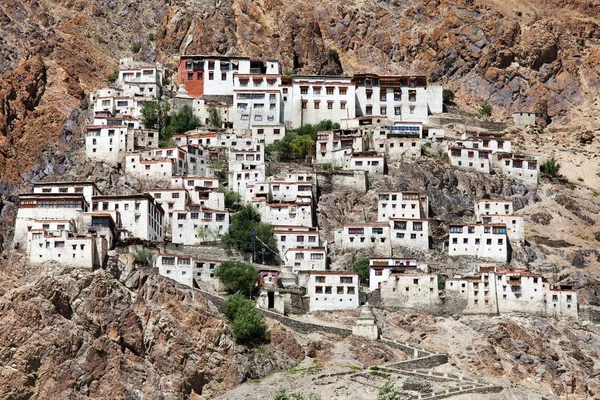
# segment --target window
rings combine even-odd
[[[340,277],[340,283],[352,284],[353,282],[353,277]]]
[[[325,277],[323,276],[316,276],[315,279],[316,282],[319,283],[324,283],[325,281]]]
[[[381,107],[380,108],[380,114],[382,115],[386,115],[387,113],[387,107],[383,106]]]
[[[295,255],[295,259],[298,260],[303,260],[304,258],[304,253],[296,253]]]
[[[308,101],[306,100],[302,100],[302,109],[307,109],[307,107]]]
[[[315,293],[318,294],[322,294],[323,292],[323,286],[316,286],[315,289]]]
[[[351,295],[355,294],[355,288],[353,287],[347,287],[347,294],[353,294]]]
[[[332,87],[328,86],[327,88],[326,86],[326,94],[329,95],[333,95],[334,93],[334,87]]]
[[[300,87],[300,93],[303,94],[308,94],[308,86],[304,86]]]
[[[347,93],[347,88],[345,87],[339,87],[339,89],[338,90],[340,95],[346,95]]]
[[[329,110],[333,109],[333,103],[334,105],[333,101],[328,101],[327,103],[327,107]]]
[[[320,101],[314,101],[314,109],[319,109],[320,107]]]
[[[214,80],[214,72],[210,71],[212,72],[209,72],[209,80]]]
[[[330,286],[326,286],[325,289],[325,294],[332,294],[332,287]]]
[[[177,264],[180,265],[190,265],[191,263],[191,259],[187,258],[178,258]]]
[[[401,107],[394,107],[394,114],[398,116],[399,115],[401,115]]]
[[[346,109],[346,103],[345,101],[341,101],[340,104],[340,109]]]
[[[344,286],[337,286],[336,289],[338,295],[343,294],[344,294]]]
[[[366,115],[372,115],[372,111],[373,107],[371,105],[367,105],[366,108]]]
[[[313,87],[313,94],[316,95],[320,95],[321,93],[321,87],[315,86],[317,87]]]
[[[55,241],[54,246],[56,248],[64,248],[65,246],[65,242],[63,241]]]
[[[225,80],[227,79],[227,75],[226,73],[222,73],[221,76],[221,80]]]
[[[386,94],[387,94],[385,89],[381,89],[380,92],[380,100],[381,102],[385,102],[386,100]]]

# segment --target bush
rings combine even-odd
[[[220,128],[222,124],[222,120],[220,115],[216,107],[214,106],[210,106],[208,112],[209,110],[209,115],[210,121],[212,126],[219,128]]]
[[[131,49],[132,53],[139,53],[141,49],[142,45],[141,42],[137,41],[135,42],[134,42]]]
[[[155,40],[155,36],[154,33],[149,33],[148,35],[148,39],[149,41],[153,41]]]
[[[570,182],[566,182],[565,185],[566,188],[571,190],[575,190],[576,189],[576,185],[574,183]]]
[[[170,110],[170,105],[166,102],[148,101],[142,106],[141,113],[142,114],[141,121],[145,128],[150,129],[158,129],[160,141],[164,139],[161,135],[164,135],[164,128],[168,119],[168,113]]]
[[[493,109],[492,105],[488,102],[485,102],[480,106],[479,111],[479,115],[483,117],[487,118],[491,117]]]
[[[443,275],[439,273],[437,274],[438,278],[438,290],[445,290],[446,277]]]
[[[176,134],[185,132],[196,129],[200,125],[200,121],[198,117],[193,113],[193,109],[189,105],[185,105],[177,112],[172,115],[170,121],[168,128],[171,134],[176,133]]]
[[[555,178],[560,176],[559,172],[561,167],[554,157],[552,157],[552,158],[543,162],[540,166],[540,171],[545,174]]]
[[[358,273],[360,280],[364,283],[368,283],[369,279],[369,259],[367,258],[358,258],[353,264],[353,271],[357,273]]]
[[[251,294],[257,285],[260,277],[259,273],[252,264],[235,261],[226,261],[217,267],[214,273],[215,277],[219,278],[229,293],[242,293],[248,296]]]
[[[407,399],[407,398],[403,396],[396,390],[394,386],[391,382],[387,382],[384,386],[379,389],[377,400],[403,400]]]
[[[451,90],[447,89],[443,89],[443,102],[448,104],[452,104],[454,101],[455,97],[455,93]]]
[[[225,207],[236,211],[240,209],[240,203],[242,199],[241,195],[238,193],[224,188],[220,191],[224,193],[225,201]]]
[[[246,252],[253,252],[254,248],[254,230],[256,230],[257,242],[257,247],[264,247],[267,251],[266,259],[272,261],[279,254],[277,248],[277,242],[271,225],[260,222],[260,214],[250,205],[241,208],[233,217],[228,231],[222,238],[222,243],[235,247],[240,250]]]
[[[260,343],[265,341],[267,328],[262,313],[256,308],[252,302],[239,295],[231,295],[226,303],[224,312],[233,325],[233,335],[239,343],[252,344]]]
[[[113,73],[108,76],[108,81],[110,82],[114,82],[118,79],[119,75],[119,70],[115,70]]]
[[[595,232],[594,233],[595,240],[600,241],[600,231],[597,231]]]
[[[145,248],[138,248],[133,255],[134,255],[134,260],[135,264],[142,266],[152,266],[154,262],[154,254]]]

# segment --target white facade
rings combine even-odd
[[[82,267],[86,268],[103,267],[107,249],[107,242],[105,238],[92,236],[91,234],[78,236],[74,236],[71,232],[64,230],[52,233],[42,229],[40,230],[32,230],[27,233],[27,251],[30,263],[37,264],[50,261],[73,267]]]
[[[246,186],[257,182],[261,182],[265,180],[264,146],[258,145],[256,150],[237,150],[231,149],[229,153],[229,167],[228,178],[229,190],[239,193],[243,197],[246,190]]]
[[[285,254],[286,250],[293,248],[308,248],[323,247],[320,237],[320,232],[311,228],[299,226],[273,225],[273,231],[278,243],[278,249],[281,254]]]
[[[578,302],[576,290],[558,290],[552,287],[541,275],[532,273],[524,269],[506,270],[493,267],[480,267],[479,276],[475,278],[450,278],[446,280],[446,296],[454,301],[461,300],[466,303],[463,313],[472,314],[491,314],[524,313],[555,317],[578,318]]]
[[[268,224],[277,225],[307,226],[311,227],[314,225],[313,220],[313,208],[311,202],[277,203],[269,203],[264,199],[257,199],[251,203],[261,216],[261,221]]]
[[[482,150],[449,145],[448,148],[448,154],[452,165],[459,167],[474,169],[475,170],[486,173],[491,173],[491,150]]]
[[[251,128],[251,132],[252,138],[256,143],[261,143],[265,145],[276,143],[284,137],[286,132],[285,125],[270,125],[252,124]]]
[[[509,250],[508,243],[507,230],[505,225],[481,224],[472,225],[468,224],[450,224],[449,247],[449,256],[471,256],[480,258],[484,258],[500,262],[507,262]]]
[[[322,131],[317,133],[316,150],[316,164],[331,164],[332,167],[344,167],[345,156],[355,153],[361,153],[369,148],[367,141],[361,134],[343,135],[335,131]]]
[[[356,105],[355,94],[355,87],[350,77],[324,76],[296,76],[292,78],[291,97],[286,100],[292,102],[290,109],[291,114],[289,118],[287,113],[285,119],[291,121],[291,128],[295,129],[307,124],[316,124],[323,120],[330,120],[335,123],[345,118],[354,118]]]
[[[513,112],[512,115],[515,126],[516,127],[524,127],[528,125],[536,125],[536,114],[531,112]]]
[[[256,199],[264,199],[268,202],[311,202],[313,195],[313,185],[312,181],[287,181],[273,180],[271,181],[261,182],[246,186],[244,201],[250,202]]]
[[[237,130],[250,132],[253,126],[257,125],[271,127],[281,127],[283,124],[283,104],[280,87],[281,81],[281,76],[272,74],[242,74],[234,73],[233,124],[233,128]]]
[[[374,138],[374,148],[377,153],[385,155],[388,162],[403,161],[414,161],[421,157],[422,151],[422,143],[421,139],[407,138],[390,138],[386,139],[380,138]]]
[[[117,224],[121,237],[133,237],[145,240],[156,241],[160,242],[164,240],[165,231],[164,226],[164,211],[161,206],[157,204],[152,196],[147,194],[103,196],[97,196],[93,198],[92,213],[109,213]]]
[[[172,231],[172,243],[187,245],[198,245],[207,242],[215,241],[220,236],[226,233],[229,227],[230,221],[229,212],[222,210],[215,210],[204,207],[196,206],[191,206],[187,209],[174,211],[171,221]]]
[[[429,249],[429,237],[428,233],[429,221],[426,219],[413,219],[391,218],[389,222],[390,226],[390,239],[392,247],[401,246],[425,251]]]
[[[512,178],[520,180],[529,184],[535,185],[539,183],[540,166],[538,157],[532,156],[502,154],[498,158],[497,164],[503,173]]]
[[[38,182],[33,184],[33,193],[51,193],[58,194],[63,193],[82,194],[88,204],[91,204],[93,196],[101,195],[102,194],[93,182],[82,181],[84,182]]]
[[[419,264],[416,259],[390,258],[369,258],[369,290],[372,291],[380,287],[380,283],[386,281],[392,273],[416,272],[418,271],[427,272],[428,268],[427,264]]]
[[[134,150],[134,135],[128,132],[128,127],[120,125],[95,125],[87,127],[86,144],[86,156],[92,160],[115,164],[123,161],[127,152]]]
[[[325,271],[327,263],[327,258],[326,249],[314,247],[315,248],[289,248],[285,251],[284,256],[285,265],[292,266],[292,270],[295,274],[300,271]]]
[[[327,311],[353,309],[359,307],[359,279],[358,274],[350,272],[343,272],[323,271],[321,272],[311,272],[309,279],[307,289],[310,301],[309,308],[310,312],[317,311]]]
[[[164,223],[167,233],[171,233],[171,220],[174,210],[184,210],[190,203],[190,198],[187,190],[183,189],[154,189],[147,192],[154,197],[156,203],[161,206],[165,213]]]
[[[509,200],[479,200],[475,205],[475,216],[477,222],[482,222],[484,216],[497,215],[510,215],[514,214],[514,209],[513,202]]]
[[[155,263],[160,275],[170,278],[182,284],[192,287],[199,287],[199,282],[214,282],[214,270],[224,261],[200,259],[190,256],[182,254],[164,254],[162,253],[157,256]]]
[[[438,274],[428,274],[405,272],[407,273],[393,273],[384,281],[380,285],[380,291],[381,301],[384,307],[389,308],[408,308],[427,309],[431,308],[435,309],[443,304],[439,294],[438,281]]]
[[[360,170],[365,171],[370,174],[383,174],[385,169],[385,156],[379,155],[370,155],[348,154],[344,156],[344,170]]]
[[[416,219],[427,219],[429,215],[429,205],[427,196],[416,192],[384,192],[379,194],[378,209],[378,221],[382,222],[393,218]]]
[[[466,133],[462,135],[462,140],[457,142],[457,145],[463,147],[471,149],[489,150],[494,154],[498,152],[511,153],[512,150],[511,141],[507,139],[502,135],[488,136],[476,134],[468,134]]]
[[[125,173],[140,178],[159,180],[169,180],[173,175],[177,175],[176,163],[174,159],[165,158],[157,159],[143,159],[141,155],[137,153],[130,153],[126,155]]]
[[[384,255],[388,255],[391,249],[390,238],[390,226],[386,221],[381,223],[347,224],[343,226],[341,234],[342,249],[368,249],[372,248],[375,252]],[[335,242],[340,243],[340,242],[337,237]]]

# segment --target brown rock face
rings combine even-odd
[[[267,363],[253,352],[235,344],[224,321],[213,305],[196,292],[181,287],[155,274],[136,270],[121,283],[105,271],[53,271],[52,275],[33,280],[19,288],[6,292],[0,299],[0,384],[4,398],[22,399],[31,398],[47,399],[72,398],[126,398],[173,399],[200,395],[211,397],[235,386],[249,375],[243,368],[249,368],[256,377],[291,366],[292,361],[269,345],[264,346],[269,359]]]

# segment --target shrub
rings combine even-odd
[[[265,341],[267,328],[262,313],[256,308],[252,302],[239,295],[231,295],[227,301],[224,312],[233,325],[233,335],[239,343],[254,344],[260,343]]]
[[[212,126],[219,128],[221,127],[222,123],[222,119],[220,114],[215,106],[210,106],[208,112],[209,110],[209,118]]]
[[[293,393],[287,394],[289,393],[285,390],[281,390],[276,396],[273,400],[319,400],[322,398],[316,394],[312,394],[307,397],[300,393]]]
[[[116,70],[108,76],[108,81],[110,82],[114,82],[118,79],[119,75],[119,70]]]
[[[142,266],[153,266],[154,256],[152,252],[145,248],[138,248],[134,253],[134,260],[135,264]]]
[[[154,33],[149,33],[148,35],[148,39],[149,41],[153,41],[155,40],[155,36]]]
[[[193,109],[189,105],[185,105],[177,112],[172,115],[170,120],[169,129],[171,133],[183,133],[195,129],[200,125],[200,121],[198,117],[193,113]]]
[[[566,188],[571,190],[575,190],[576,189],[576,185],[574,183],[570,182],[566,182],[565,185]]]
[[[391,382],[387,382],[386,384],[379,389],[377,400],[405,400],[406,398],[399,393]]]
[[[455,93],[451,90],[447,89],[443,89],[443,102],[448,104],[452,104],[454,101],[455,97]]]
[[[445,290],[446,277],[443,275],[438,273],[437,275],[438,277],[438,290]]]
[[[600,241],[600,231],[597,231],[595,232],[594,233],[595,240]]]
[[[479,111],[479,115],[483,117],[487,118],[491,117],[493,109],[492,105],[488,102],[485,102],[480,106]]]
[[[235,192],[224,188],[220,190],[224,193],[225,201],[225,207],[229,209],[230,209],[238,211],[240,207],[240,203],[242,199],[241,195],[237,192]]]
[[[367,258],[358,258],[353,264],[353,271],[357,273],[358,273],[360,280],[364,283],[368,283],[369,279],[369,259]]]
[[[132,53],[139,53],[141,49],[142,45],[142,43],[138,41],[137,41],[132,44],[132,48],[131,49]]]
[[[229,293],[242,293],[245,295],[249,296],[255,288],[259,280],[260,276],[259,272],[255,269],[253,265],[248,263],[236,261],[226,261],[217,267],[214,273],[215,277],[219,278]]]
[[[552,158],[543,162],[540,166],[540,171],[545,174],[555,178],[560,176],[559,172],[561,167],[554,157],[552,157]]]

